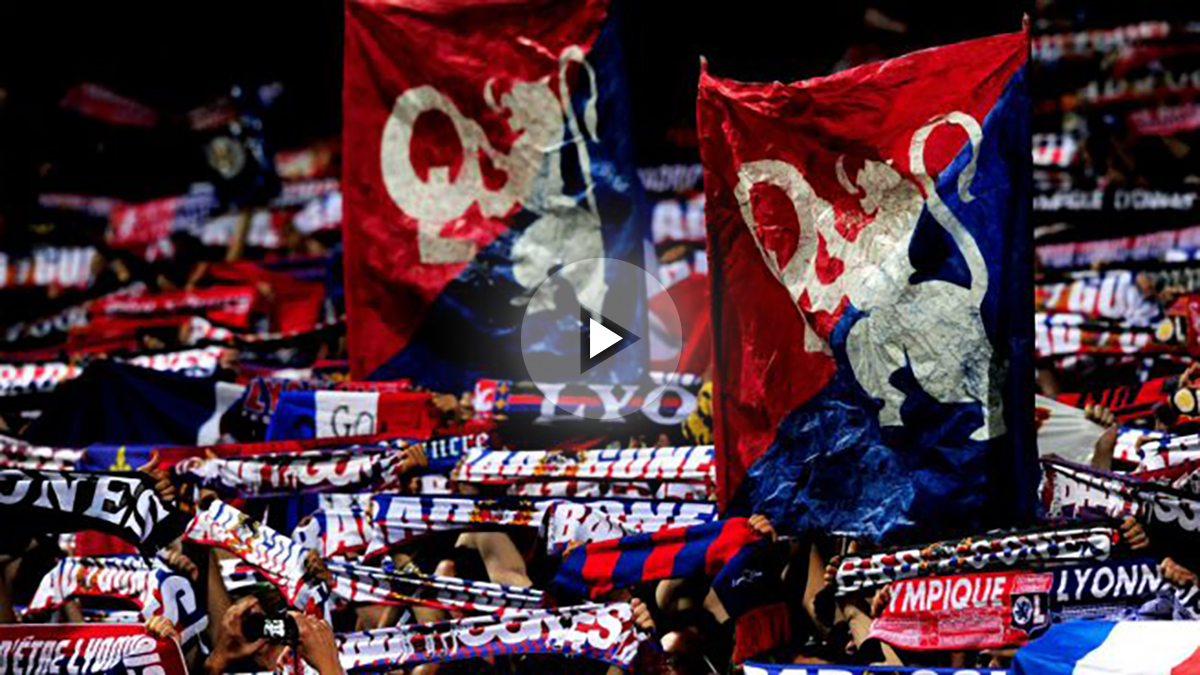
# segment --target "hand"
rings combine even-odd
[[[879,589],[871,600],[870,609],[870,614],[872,618],[877,618],[891,602],[892,596],[892,590],[890,584]]]
[[[1114,413],[1107,408],[1099,405],[1088,404],[1084,410],[1086,419],[1106,428],[1114,425],[1116,421]]]
[[[148,634],[162,640],[172,639],[177,643],[181,642],[180,636],[174,625],[166,617],[156,615],[151,617],[147,620],[145,628]]]
[[[251,596],[242,599],[232,605],[221,619],[213,655],[210,659],[216,658],[219,663],[226,663],[247,657],[255,653],[266,644],[266,640],[261,638],[254,641],[247,641],[242,632],[242,617],[252,614],[261,614],[263,610],[257,598]]]
[[[160,467],[160,456],[157,451],[153,451],[148,462],[137,469],[138,471],[147,474],[155,483],[154,488],[163,502],[174,502],[177,497],[177,491],[170,478],[169,472],[165,469]]]
[[[1134,518],[1127,516],[1120,526],[1120,530],[1126,542],[1132,550],[1138,551],[1149,548],[1150,542],[1148,537],[1143,527]]]
[[[1200,581],[1196,574],[1169,558],[1165,558],[1160,564],[1160,571],[1164,579],[1177,586],[1196,586]]]
[[[768,538],[774,542],[777,538],[777,534],[768,518],[760,514],[754,514],[748,520],[748,524],[760,537]]]
[[[173,570],[194,582],[198,581],[199,573],[198,567],[185,555],[181,551],[166,549],[161,552],[160,556],[164,563]]]
[[[289,613],[295,621],[299,630],[300,657],[322,675],[339,675],[344,674],[339,658],[339,653],[332,628],[322,619],[293,611]]]
[[[655,625],[649,609],[643,601],[635,597],[631,603],[634,624],[646,632],[654,633]]]
[[[324,582],[329,586],[333,586],[333,578],[331,573],[327,568],[322,559],[315,550],[310,550],[306,556],[304,562],[305,574],[310,577],[318,579]]]
[[[824,581],[827,585],[835,582],[836,578],[836,574],[842,559],[841,555],[834,555],[826,565],[824,575]]]

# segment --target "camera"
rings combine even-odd
[[[273,615],[253,614],[242,618],[242,633],[246,640],[253,641],[264,638],[269,642],[276,643],[297,644],[299,639],[299,631],[295,620],[287,614]]]

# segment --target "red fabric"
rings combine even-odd
[[[723,507],[732,499],[752,463],[771,445],[779,422],[825,387],[836,368],[831,354],[815,345],[810,330],[824,342],[847,304],[844,293],[839,304],[828,288],[845,272],[847,262],[832,255],[812,222],[800,222],[795,206],[781,187],[759,185],[750,194],[763,251],[749,230],[736,193],[739,166],[766,158],[790,165],[808,181],[814,194],[835,208],[837,232],[852,243],[874,222],[878,209],[870,211],[839,180],[836,168],[842,157],[846,174],[856,176],[868,160],[888,163],[903,177],[913,181],[908,149],[916,131],[947,111],[962,111],[982,121],[1028,56],[1027,35],[1015,33],[942,47],[793,84],[746,84],[701,74],[698,99],[698,131],[703,162],[710,276],[713,292],[715,429],[718,497]],[[934,175],[948,165],[967,139],[963,130],[949,125],[932,134],[925,147],[926,169]],[[771,255],[783,269],[800,251],[812,258],[795,262],[814,269],[815,279],[799,290],[797,302],[764,262]],[[814,298],[823,298],[824,305],[814,306]],[[867,259],[849,264],[874,264]],[[961,68],[963,61],[979,67]]]
[[[709,371],[712,361],[712,339],[711,310],[708,275],[701,273],[694,273],[669,287],[666,292],[678,312],[684,340],[681,349],[677,372],[689,373],[701,375]],[[650,312],[660,312],[659,305],[665,300],[660,295],[650,299]]]
[[[432,395],[427,392],[390,392],[380,394],[378,399],[377,416],[377,432],[381,434],[393,434],[422,440],[430,438],[440,422],[440,416],[432,401]]]
[[[349,348],[353,378],[364,379],[406,346],[443,288],[463,270],[467,262],[456,252],[448,261],[422,260],[417,218],[402,211],[385,186],[381,164],[384,129],[399,96],[418,87],[432,87],[479,127],[488,144],[501,153],[508,152],[524,131],[511,127],[514,117],[504,98],[517,82],[545,81],[557,92],[560,53],[573,44],[589,50],[605,14],[605,0],[587,0],[506,2],[427,0],[401,3],[393,0],[352,0],[346,3],[343,105],[343,174],[345,258],[356,262],[345,266]],[[523,188],[511,186],[480,148],[478,156],[464,153],[464,143],[480,140],[463,139],[446,113],[426,110],[413,119],[409,161],[421,188],[428,188],[431,171],[443,171],[462,196],[485,190],[506,206]],[[478,203],[468,201],[462,214],[432,236],[451,242],[472,242],[479,251],[507,229],[519,203],[499,216],[487,217]],[[482,185],[464,186],[464,168],[477,165]],[[422,204],[446,204],[452,190],[442,190]]]
[[[254,288],[245,285],[167,292],[135,296],[109,296],[96,301],[90,308],[92,316],[141,316],[191,314],[198,314],[214,322],[237,328],[243,328],[249,325],[251,312],[255,309],[257,294]]]
[[[321,318],[321,310],[325,295],[324,285],[319,283],[299,281],[287,274],[266,269],[253,262],[241,261],[236,262],[209,264],[206,273],[206,278],[229,284],[255,287],[270,294],[270,302],[266,303],[272,331],[284,333],[311,331]]]
[[[139,553],[138,549],[132,544],[110,534],[92,530],[83,530],[76,533],[75,538],[75,556],[80,557],[105,556],[116,555],[135,554]]]
[[[1101,405],[1111,410],[1118,421],[1122,423],[1152,415],[1154,406],[1167,402],[1167,396],[1163,390],[1163,386],[1177,378],[1158,378],[1144,383],[1103,390],[1076,393],[1060,394],[1056,400],[1067,405],[1083,409],[1088,405]]]
[[[732,658],[735,664],[739,664],[786,642],[791,637],[790,612],[786,603],[780,602],[774,604],[758,607],[735,619],[735,646]]]
[[[728,561],[748,544],[761,538],[749,525],[746,518],[731,518],[726,521],[721,533],[713,544],[708,547],[706,554],[705,573],[710,576],[715,576]]]

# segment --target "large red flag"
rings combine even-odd
[[[418,385],[439,386],[483,376],[520,377],[519,325],[529,294],[557,266],[587,258],[640,257],[645,228],[634,218],[639,188],[629,157],[623,108],[618,102],[617,41],[606,27],[606,0],[544,1],[348,0],[346,7],[344,101],[346,289],[351,367],[354,378],[393,379],[410,376]],[[576,292],[603,300],[603,278],[576,282]]]
[[[1036,469],[1028,437],[1031,316],[1029,233],[1025,226],[1029,107],[1023,76],[1029,40],[1022,33],[946,46],[793,84],[748,84],[701,75],[697,126],[704,165],[715,348],[715,413],[719,496],[725,506],[739,502],[786,528],[818,528],[878,538],[908,527],[968,527],[1031,513]],[[984,504],[1008,491],[1004,507],[993,511]]]

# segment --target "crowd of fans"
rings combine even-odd
[[[332,494],[469,499],[484,511],[496,504],[629,499],[711,505],[715,479],[710,373],[696,371],[670,405],[682,412],[671,424],[643,417],[587,426],[548,423],[505,398],[523,383],[483,381],[472,391],[426,391],[407,382],[349,382],[341,278],[340,215],[336,142],[323,142],[255,164],[263,150],[245,92],[188,115],[188,125],[213,137],[205,147],[215,178],[181,195],[139,203],[60,193],[42,193],[36,213],[48,223],[37,243],[0,257],[0,434],[0,471],[139,473],[171,511],[183,513],[191,524],[144,559],[129,541],[45,519],[5,519],[0,536],[0,623],[142,622],[152,634],[181,643],[190,673],[255,672],[291,667],[297,657],[322,675],[359,668],[347,645],[377,629],[397,629],[408,643],[468,617],[494,615],[519,627],[518,589],[535,589],[546,612],[562,612],[586,602],[557,582],[567,559],[613,537],[591,536],[575,521],[556,549],[552,525],[477,514],[463,520],[430,512],[406,525],[421,531],[372,551],[363,528],[384,527],[381,503],[339,512]],[[544,648],[473,655],[445,642],[422,640],[421,657],[387,650],[370,668],[393,672],[730,672],[744,662],[1008,669],[1019,647],[1047,626],[985,640],[995,646],[931,647],[894,636],[922,630],[900,620],[907,609],[899,583],[988,572],[1067,574],[1090,564],[1151,560],[1161,584],[1122,599],[1129,611],[1104,606],[1100,617],[1197,619],[1191,600],[1200,566],[1195,520],[1200,471],[1200,362],[1196,362],[1200,277],[1191,273],[1200,251],[1179,229],[1122,228],[1127,214],[1106,202],[1094,214],[1047,207],[1038,214],[1038,430],[1044,477],[1044,518],[1020,533],[938,533],[903,547],[823,533],[795,532],[758,514],[738,521],[747,547],[764,552],[749,572],[769,577],[767,599],[724,587],[719,564],[682,576],[649,573],[586,598],[613,609],[638,647],[633,658],[585,658],[588,654]],[[1173,20],[1103,25],[1069,3],[1045,3],[1035,29],[1034,65],[1039,81],[1034,165],[1039,196],[1075,190],[1192,190],[1190,141],[1200,122],[1172,75],[1193,58],[1191,25]],[[669,282],[706,284],[697,171],[686,172],[655,212],[654,240]],[[287,391],[391,396],[398,414],[372,408],[366,420],[283,423]],[[183,580],[188,589],[150,601],[124,577],[86,572],[89,561],[116,557]],[[112,92],[81,85],[63,103],[80,114],[135,125],[145,112]],[[534,470],[471,476],[466,467],[494,450],[549,448]],[[489,583],[504,599],[489,610],[428,588],[449,579]],[[619,462],[615,450],[645,450],[647,460],[624,476],[591,476],[553,467]],[[369,596],[345,587],[369,569],[427,590]],[[302,551],[302,572],[285,579],[261,554],[273,536]],[[701,478],[648,471],[682,448],[697,452]],[[635,524],[617,517],[617,535],[706,526],[715,518]],[[317,489],[270,472],[280,455],[303,458]],[[259,617],[291,616],[298,632],[292,642],[263,635]],[[1107,496],[1060,499],[1055,480],[1073,480]],[[237,509],[225,537],[202,533],[224,509]],[[1038,546],[1070,539],[1089,527],[1074,557]],[[1154,515],[1165,494],[1186,514],[1173,521]],[[878,12],[867,15],[877,31],[904,30]],[[1005,596],[1003,621],[1021,620],[1015,599]],[[969,623],[979,604],[943,610]],[[0,515],[15,479],[0,475]],[[61,579],[67,562],[82,566],[73,585]],[[347,478],[350,488],[320,473],[330,465]],[[288,584],[325,589],[313,601]],[[252,98],[261,106],[276,94],[264,86]],[[1167,607],[1146,608],[1168,593]],[[1140,77],[1157,85],[1121,85]],[[238,538],[243,525],[260,538]],[[710,359],[706,347],[688,358]]]

